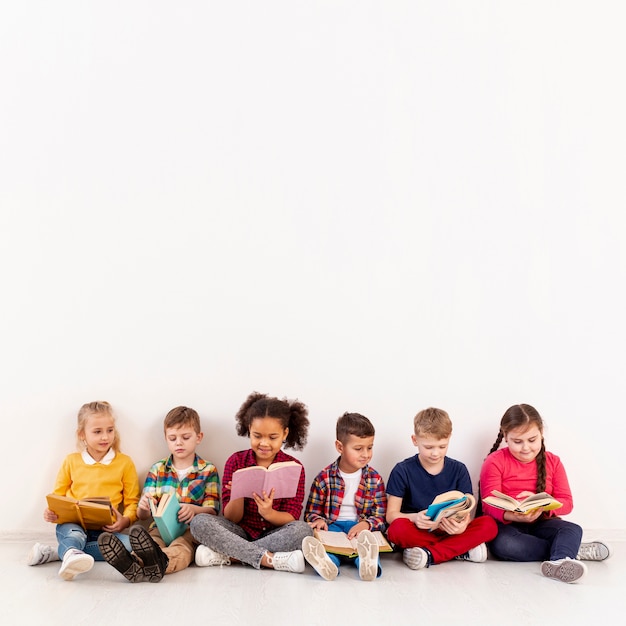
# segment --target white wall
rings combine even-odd
[[[1,351],[4,481],[23,497],[2,513],[0,532],[47,530],[40,514],[62,458],[74,448],[74,417],[82,402],[105,398],[117,409],[124,450],[135,459],[140,474],[165,453],[160,423],[168,409],[184,403],[200,411],[206,435],[200,451],[221,469],[227,456],[247,443],[234,434],[234,413],[251,390],[298,398],[309,406],[312,425],[308,447],[300,455],[310,477],[334,458],[334,422],[347,409],[369,415],[378,429],[373,464],[386,478],[395,462],[413,453],[410,436],[414,412],[431,404],[449,410],[455,427],[449,454],[466,462],[475,480],[505,408],[520,401],[534,404],[547,420],[546,445],[564,459],[578,504],[570,518],[587,528],[624,528],[625,501],[597,502],[622,488],[625,430],[623,417],[625,236],[624,8],[622,3],[550,2],[32,2],[6,3],[0,10],[0,183]]]

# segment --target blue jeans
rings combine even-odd
[[[343,532],[347,534],[352,527],[358,523],[358,521],[352,521],[345,520],[334,522],[328,526],[328,531],[333,532]],[[333,553],[327,552],[328,556],[339,569],[342,560],[348,560],[354,563],[354,564],[358,569],[360,561],[358,556],[355,558],[345,557],[341,555],[337,555]],[[378,560],[377,578],[382,575],[382,570],[380,564],[380,556]]]
[[[505,524],[497,521],[498,535],[488,544],[492,555],[501,560],[523,562],[556,560],[568,557],[575,560],[582,538],[582,528],[574,523],[568,522],[558,517],[552,517],[545,519],[540,519],[533,523],[513,523]]]
[[[56,529],[56,535],[58,543],[58,554],[60,559],[63,559],[64,554],[71,549],[77,549],[91,555],[96,561],[103,561],[105,560],[101,553],[97,541],[97,537],[104,531],[96,530],[85,530],[79,525],[71,523],[57,524]],[[114,533],[122,542],[129,552],[133,551],[127,534]]]

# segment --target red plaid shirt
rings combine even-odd
[[[226,489],[226,485],[231,482],[233,473],[239,469],[257,465],[253,449],[248,449],[234,453],[229,457],[225,464],[223,475],[222,506],[224,510],[230,501],[230,490]],[[271,524],[258,513],[258,508],[254,500],[250,498],[244,498],[244,513],[239,525],[252,539],[256,539],[266,532],[276,527]],[[291,514],[296,521],[301,517],[305,492],[305,472],[303,467],[300,477],[296,497],[275,499],[273,505],[274,510]],[[279,450],[273,462],[294,461],[302,465],[299,460]]]

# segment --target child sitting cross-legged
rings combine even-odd
[[[385,530],[386,497],[383,479],[369,464],[372,457],[375,432],[373,425],[368,418],[357,413],[345,413],[337,420],[335,447],[340,456],[318,474],[313,482],[305,511],[305,519],[313,529],[346,533],[349,539],[356,539],[358,557],[352,559],[362,580],[371,581],[382,574],[379,562],[379,548],[371,530]],[[325,580],[333,580],[339,573],[340,558],[332,553],[327,553],[321,541],[314,537],[304,537],[302,547],[305,558]]]

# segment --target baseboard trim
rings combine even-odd
[[[29,542],[33,542],[38,541],[48,543],[55,543],[57,539],[53,530],[51,532],[33,531],[0,531],[0,542],[10,543]],[[601,539],[610,542],[622,542],[626,541],[626,530],[622,529],[584,529],[583,534],[583,541],[589,541]]]

